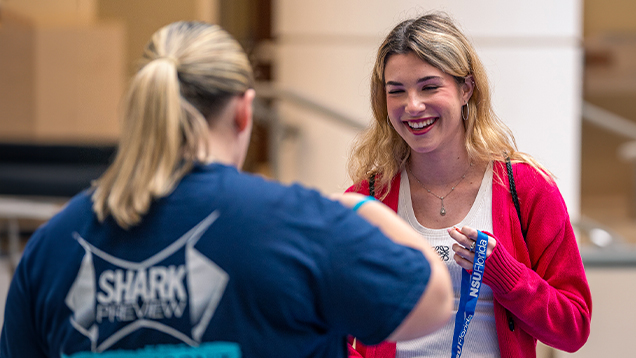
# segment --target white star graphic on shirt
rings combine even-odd
[[[132,262],[115,257],[90,244],[76,232],[72,235],[86,251],[77,276],[64,301],[74,314],[69,321],[78,332],[90,339],[92,352],[102,352],[133,332],[143,328],[153,329],[170,335],[191,346],[198,346],[222,296],[229,278],[228,274],[194,247],[200,238],[219,217],[218,211],[214,211],[193,228],[160,252],[141,262]],[[133,321],[99,342],[99,323],[96,319],[96,299],[97,291],[96,276],[93,255],[121,269],[145,273],[150,268],[173,255],[185,246],[185,265],[191,328],[191,332],[183,332],[152,319],[140,318]]]

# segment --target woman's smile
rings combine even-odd
[[[414,134],[418,135],[427,133],[437,121],[439,117],[433,117],[435,118],[419,119],[403,121],[402,123],[406,125],[410,130]]]

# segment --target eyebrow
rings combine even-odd
[[[443,77],[437,76],[427,76],[417,80],[417,84],[433,79],[440,79]],[[403,84],[399,82],[393,81],[389,81],[384,85],[402,86]]]

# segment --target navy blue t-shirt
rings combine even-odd
[[[110,218],[100,224],[91,209],[90,193],[83,193],[72,199],[64,210],[37,231],[29,241],[10,287],[0,345],[0,357],[50,357],[71,356],[79,352],[108,352],[158,346],[211,348],[206,342],[226,342],[241,351],[243,357],[345,357],[345,335],[351,334],[368,344],[379,343],[392,333],[416,304],[429,279],[430,267],[421,252],[394,243],[351,210],[299,185],[285,186],[254,176],[240,173],[233,167],[213,164],[197,167],[181,181],[170,195],[154,202],[140,224],[127,230],[121,228]]]

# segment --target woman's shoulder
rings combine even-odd
[[[88,221],[92,219],[94,215],[92,207],[92,196],[93,192],[92,189],[87,189],[77,194],[66,202],[61,210],[49,220],[40,227],[43,228],[72,225],[72,223]]]
[[[367,180],[363,180],[355,183],[348,188],[345,192],[351,192],[358,193],[366,195],[370,195],[371,182],[370,178]],[[390,182],[391,191],[394,191],[397,187],[398,189],[401,177],[401,172],[399,172],[393,176]],[[383,174],[378,174],[375,179],[373,185],[374,183],[374,191],[377,193],[378,186],[375,184],[379,182],[379,176]]]
[[[521,201],[527,202],[545,199],[548,197],[560,197],[561,195],[557,186],[551,174],[546,172],[542,172],[542,169],[525,162],[518,162],[511,165],[513,174],[513,178],[517,194],[519,195]],[[509,191],[509,177],[505,162],[497,162],[494,169],[501,179],[504,187]]]
[[[35,261],[42,261],[51,259],[58,260],[64,255],[71,255],[69,248],[69,243],[75,241],[75,237],[72,233],[79,227],[83,226],[96,219],[92,209],[91,190],[85,190],[69,200],[60,211],[36,230],[29,239],[23,253],[23,258],[31,258]]]
[[[370,193],[369,181],[367,180],[363,180],[363,181],[355,183],[348,188],[345,192],[348,193],[358,193],[366,195],[369,195]]]
[[[511,164],[511,166],[515,182],[520,184],[527,183],[531,185],[539,185],[556,186],[551,174],[527,162],[517,162]],[[508,176],[508,174],[506,162],[502,161],[498,161],[494,163],[494,169],[495,173],[501,176]]]
[[[513,165],[513,172],[515,177],[515,181],[519,183],[519,185],[524,185],[530,188],[557,190],[556,183],[550,173],[541,168],[538,168],[528,163],[522,163],[517,163]]]

